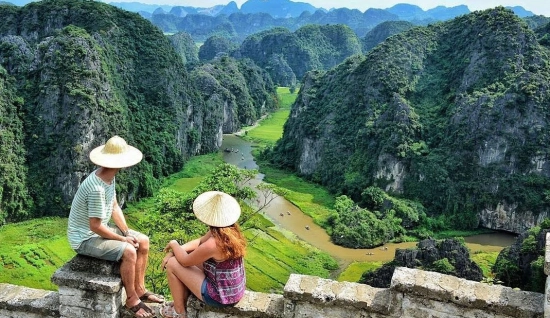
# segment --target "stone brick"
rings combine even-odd
[[[395,270],[390,289],[403,293],[408,297],[414,297],[417,302],[434,300],[454,306],[458,305],[464,310],[476,309],[508,317],[543,317],[544,294],[515,290],[511,288],[493,284],[490,289],[480,283],[438,273],[400,267]],[[476,296],[487,292],[491,294],[481,297]]]
[[[521,291],[497,285],[488,285],[451,276],[409,268],[396,268],[390,288],[375,288],[364,284],[341,282],[310,276],[292,274],[284,288],[284,295],[262,293],[247,291],[241,301],[233,307],[223,308],[211,308],[192,296],[188,304],[189,317],[200,318],[321,318],[327,317],[350,318],[428,318],[548,318],[548,298],[543,294]],[[78,271],[72,272],[68,264],[58,271],[51,280],[67,284],[59,286],[59,293],[32,289],[8,284],[0,284],[0,318],[129,318],[127,311],[121,310],[125,296],[119,277],[107,274],[112,264],[94,274]],[[85,270],[80,262],[75,268]],[[151,304],[157,311],[159,305]]]
[[[56,292],[30,288],[14,285],[0,283],[0,310],[8,312],[18,312],[28,314],[30,317],[34,315],[38,317],[55,317],[59,315],[59,296]],[[0,316],[1,317],[11,317],[6,314],[5,316]],[[16,314],[14,317],[18,317]]]
[[[122,301],[120,293],[114,294],[109,294],[66,287],[59,287],[60,303],[66,306],[74,306],[97,311],[102,310],[108,313],[112,313],[117,311]]]
[[[92,310],[80,307],[60,305],[60,309],[59,310],[61,317],[74,318],[78,317],[79,318],[119,318],[119,312],[114,312],[108,313],[108,312]]]
[[[53,283],[59,286],[66,286],[66,287],[82,289],[92,291],[96,291],[104,293],[115,293],[120,292],[122,285],[121,277],[109,275],[90,275],[90,273],[84,272],[79,272],[71,271],[68,265],[66,264],[55,272],[51,279]]]

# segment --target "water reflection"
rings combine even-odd
[[[251,153],[252,147],[250,143],[234,135],[224,135],[224,136],[221,148],[223,152],[223,158],[225,162],[232,164],[240,168],[245,169],[258,169],[258,166],[255,162],[253,157]]]
[[[371,249],[358,249],[346,248],[333,244],[324,229],[314,223],[311,218],[303,213],[300,209],[284,198],[278,196],[265,210],[265,215],[276,225],[293,233],[299,238],[339,259],[343,263],[354,261],[379,261],[386,262],[393,259],[396,249],[401,249],[415,247],[417,242],[389,243],[382,247]],[[224,161],[244,169],[257,169],[258,167],[251,154],[252,147],[250,143],[234,135],[224,135],[222,146]],[[466,243],[472,252],[481,251],[499,251],[503,248],[512,244],[515,236],[508,233],[496,233],[477,235],[465,238]],[[261,182],[263,175],[259,175],[253,183]]]

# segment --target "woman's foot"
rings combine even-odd
[[[174,308],[173,304],[164,304],[166,305],[162,305],[160,309],[160,315],[165,318],[187,318],[185,311],[181,313],[177,313]]]

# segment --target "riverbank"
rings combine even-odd
[[[318,186],[312,185],[291,174],[274,169],[260,163],[261,171],[265,181],[289,190],[291,194],[286,197],[291,203],[289,205],[272,207],[268,215],[275,224],[289,230],[305,241],[337,258],[341,267],[338,272],[343,271],[339,278],[346,280],[352,277],[356,280],[364,270],[376,268],[385,262],[392,261],[396,249],[415,247],[417,242],[393,243],[374,249],[348,249],[332,244],[328,235],[319,225],[323,226],[331,212],[333,198],[327,193],[317,194],[323,190]],[[483,262],[484,272],[489,274],[491,264],[486,264],[488,260],[494,260],[502,248],[511,245],[516,236],[505,233],[480,234],[473,231],[460,233],[452,232],[443,232],[436,235],[439,239],[448,237],[461,236],[466,236],[465,241],[472,254],[472,258],[477,258]],[[290,112],[290,107],[293,101],[292,97],[287,90],[286,97],[288,109],[283,112],[277,112],[251,127],[246,129],[244,134],[238,134],[234,137],[250,143],[249,147],[255,151],[256,155],[263,148],[273,146],[282,134],[284,124]],[[291,217],[286,217],[285,210],[292,211],[292,208],[300,210],[295,213],[303,213],[311,218],[300,221],[293,211]],[[252,155],[251,161],[255,167],[259,167]],[[234,146],[240,143],[233,141]],[[317,204],[321,201],[325,202],[321,204]],[[313,190],[316,194],[312,195]]]
[[[244,127],[242,128],[238,131],[233,133],[233,135],[241,137],[246,136],[248,132],[249,131],[259,126],[259,123],[264,120],[268,117],[267,113],[266,115],[261,116],[253,125]]]
[[[289,172],[277,171],[273,168],[266,169],[262,166],[259,170],[264,172],[263,180],[272,183],[289,191],[289,195],[275,199],[265,210],[265,215],[276,225],[293,233],[299,238],[337,258],[340,264],[349,264],[353,262],[387,262],[392,260],[397,249],[415,248],[417,241],[395,243],[388,243],[383,246],[369,249],[363,248],[356,249],[348,248],[333,244],[330,237],[322,226],[332,212],[333,198],[326,190],[319,186],[301,179]],[[486,251],[491,252],[500,251],[503,247],[508,246],[513,242],[514,236],[508,233],[500,232],[483,233],[474,231],[470,232],[461,232],[462,236],[466,236],[465,241],[472,252]],[[243,161],[238,157],[243,156],[247,165],[257,167],[253,157],[249,152],[254,148],[248,141],[233,135],[224,135],[224,142],[232,148],[237,150],[240,156],[224,155],[224,161],[241,167]],[[456,236],[456,232],[443,233],[445,237]]]

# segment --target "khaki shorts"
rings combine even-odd
[[[95,236],[81,243],[78,249],[74,250],[79,254],[94,257],[100,259],[112,261],[119,261],[121,258],[126,247],[130,243],[109,239],[105,239],[99,236]],[[129,229],[129,235],[136,237],[143,235],[139,232]],[[109,227],[110,230],[120,235],[123,235],[121,231],[116,227]]]

